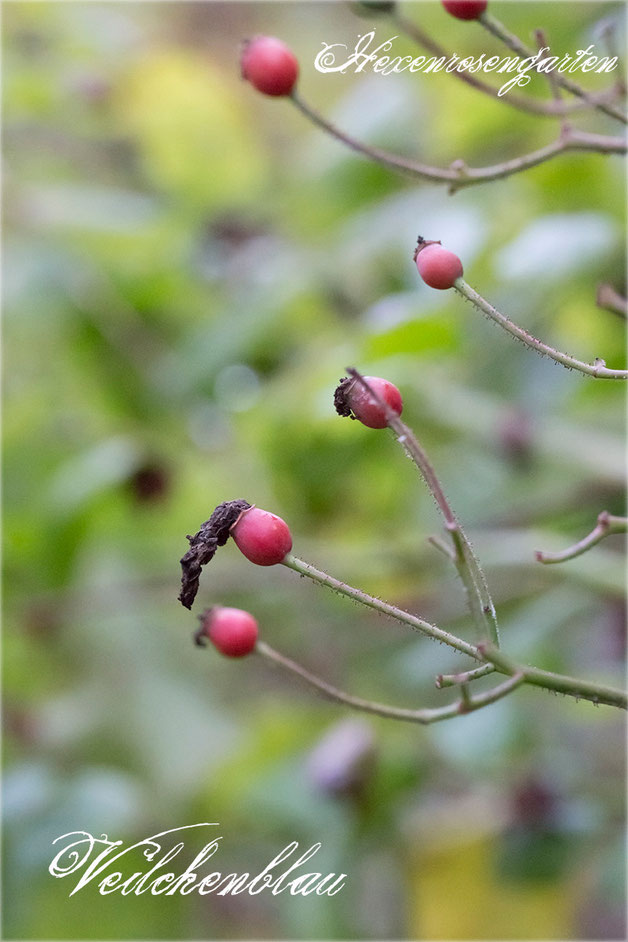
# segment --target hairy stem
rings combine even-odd
[[[620,690],[534,667],[519,665],[493,644],[483,643],[474,646],[422,619],[339,581],[298,558],[288,554],[282,561],[283,565],[323,586],[327,587],[385,615],[389,616],[419,632],[483,663],[487,668],[491,665],[500,673],[511,676],[522,673],[524,683],[535,685],[579,699],[585,699],[597,704],[605,704],[626,709],[626,693]],[[463,683],[473,679],[473,671],[469,671]]]
[[[499,646],[499,632],[495,610],[484,574],[470,544],[447,499],[434,469],[426,453],[411,430],[376,392],[357,370],[349,368],[347,372],[365,387],[369,394],[385,412],[387,423],[406,452],[420,472],[442,515],[453,546],[453,560],[466,591],[468,604],[475,623],[480,640],[490,639],[495,645]]]
[[[477,660],[482,660],[475,647],[470,644],[418,617],[338,580],[295,556],[289,554],[281,561],[283,565],[321,585],[331,589],[357,602],[392,618],[423,634]]]
[[[598,515],[596,527],[584,538],[561,552],[552,553],[539,551],[535,552],[536,560],[542,563],[549,564],[558,563],[578,557],[597,544],[608,535],[627,532],[628,526],[628,518],[610,515],[606,510]]]
[[[486,662],[493,664],[498,671],[513,676],[523,674],[525,683],[540,687],[579,699],[585,699],[596,704],[605,704],[624,709],[628,707],[627,696],[624,691],[587,681],[530,666],[524,666],[514,661],[492,645],[481,644],[476,648]]]
[[[549,357],[567,368],[575,369],[582,373],[596,378],[615,379],[624,380],[628,378],[628,371],[608,368],[603,360],[598,359],[592,364],[581,361],[570,355],[563,353],[544,343],[524,329],[516,325],[505,315],[500,312],[466,283],[463,278],[458,278],[454,283],[453,287],[460,295],[470,301],[478,309],[498,324],[514,337],[520,340],[528,346],[540,353]]]
[[[264,642],[258,641],[255,649],[258,654],[290,673],[294,674],[333,701],[347,705],[354,709],[388,718],[407,721],[425,725],[459,716],[476,710],[495,702],[510,693],[523,682],[523,675],[511,676],[500,685],[487,692],[472,697],[467,693],[462,695],[460,700],[440,708],[409,709],[399,708],[353,696],[329,684],[290,659],[281,654]]]

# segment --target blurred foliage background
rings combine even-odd
[[[444,167],[459,157],[478,167],[530,151],[554,139],[557,124],[478,95],[447,75],[318,74],[312,63],[323,42],[354,42],[373,27],[381,41],[399,33],[388,19],[344,3],[11,3],[3,6],[4,171],[4,452],[5,620],[3,655],[4,781],[3,937],[26,939],[623,939],[625,718],[614,710],[526,688],[483,712],[429,728],[351,716],[253,657],[234,663],[190,643],[196,619],[176,601],[185,540],[222,500],[244,497],[290,522],[296,555],[472,639],[460,586],[447,562],[426,541],[441,525],[415,470],[388,436],[335,416],[332,393],[347,364],[390,379],[403,389],[406,418],[420,436],[487,570],[507,652],[536,665],[617,685],[623,680],[624,628],[622,540],[614,536],[580,559],[547,569],[534,562],[534,549],[560,549],[589,532],[600,510],[623,514],[624,388],[568,372],[514,342],[450,292],[434,292],[419,281],[411,257],[417,235],[440,239],[463,258],[467,280],[508,315],[560,349],[623,367],[625,322],[595,305],[596,285],[606,280],[625,293],[625,176],[620,157],[568,154],[519,176],[456,193],[399,177],[352,154],[311,126],[287,101],[262,98],[238,76],[238,43],[256,33],[279,34],[301,59],[300,93],[338,125],[364,140]],[[435,674],[467,668],[464,659],[279,568],[253,567],[228,544],[203,575],[197,609],[219,602],[253,611],[266,641],[346,690],[401,706],[440,705],[453,693],[434,689]],[[55,837],[78,828],[130,843],[160,831],[202,821],[221,822],[223,872],[261,870],[288,842],[323,843],[315,869],[348,873],[346,888],[334,897],[100,897],[93,884],[69,900],[70,884],[48,875]],[[622,48],[622,3],[492,3],[491,10],[527,41],[538,26],[562,54],[598,42],[609,21]],[[407,3],[402,10],[448,47],[470,54],[501,50],[479,26],[449,19],[438,3]],[[581,112],[573,121],[583,129],[619,134],[612,119]],[[597,90],[607,78],[577,76]],[[415,51],[400,35],[395,52]],[[529,94],[548,95],[537,78]]]

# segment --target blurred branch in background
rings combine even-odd
[[[607,511],[603,511],[598,515],[596,527],[584,538],[561,552],[555,553],[536,551],[535,556],[538,562],[549,564],[561,562],[572,559],[584,553],[609,535],[627,532],[628,518],[610,515]]]

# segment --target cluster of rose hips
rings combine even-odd
[[[217,545],[222,545],[230,535],[245,557],[256,565],[269,566],[281,563],[292,548],[292,538],[288,525],[278,516],[241,500],[219,506],[205,526],[212,544],[203,557],[191,549],[181,561],[184,568],[184,586],[187,579],[188,588],[181,591],[180,601],[190,608],[198,586],[198,574],[202,565],[212,557]],[[260,36],[244,44],[241,57],[241,75],[261,92],[274,97],[291,95],[300,72],[298,61],[290,49],[274,37]],[[384,378],[352,376],[342,379],[335,393],[334,402],[338,414],[357,420],[371,429],[385,428],[389,423],[389,412],[399,417],[403,407],[401,394],[396,386]],[[206,610],[200,617],[200,626],[195,635],[196,644],[203,645],[208,638],[222,654],[231,657],[244,657],[255,649],[259,632],[257,620],[250,613],[236,608],[216,606]],[[455,254],[443,248],[440,243],[420,237],[413,257],[424,283],[435,289],[449,289],[463,273],[462,263]],[[442,0],[444,8],[455,17],[466,20],[477,19],[486,8],[486,0]],[[210,526],[216,514],[222,520],[220,534]],[[194,579],[185,574],[190,567],[188,556],[193,557]],[[201,532],[189,540],[192,545],[202,543]],[[230,510],[235,517],[232,523],[228,514]]]
[[[184,574],[180,599],[187,608],[191,607],[198,585],[198,576],[201,566],[210,560],[218,545],[223,545],[230,535],[246,559],[258,565],[269,566],[281,563],[292,548],[292,538],[289,527],[283,519],[274,514],[242,501],[232,501],[217,507],[212,516],[195,537],[189,537],[191,548],[181,561]],[[401,395],[397,387],[388,381],[379,377],[347,378],[342,379],[336,391],[334,399],[338,413],[360,421],[369,428],[384,428],[388,423],[387,413],[391,411],[396,416],[400,415],[403,407]],[[204,645],[207,638],[222,654],[231,657],[243,657],[255,649],[259,633],[258,624],[254,616],[243,610],[230,607],[215,606],[206,610],[200,617],[200,626],[194,636],[197,644]]]
[[[270,566],[280,563],[292,548],[292,537],[288,526],[283,519],[274,514],[254,506],[250,506],[241,512],[229,530],[230,535],[244,556],[252,562],[261,566]],[[254,650],[258,636],[258,623],[250,613],[236,608],[215,606],[205,611],[200,617],[200,627],[195,634],[196,643],[202,645],[207,637],[222,654],[232,657],[242,657]]]
[[[191,548],[181,561],[184,571],[184,587],[179,599],[189,609],[196,594],[200,569],[212,556],[217,546],[225,543],[230,535],[246,559],[260,566],[271,566],[281,563],[292,549],[292,538],[288,524],[279,516],[242,501],[233,501],[219,506],[207,523],[195,537],[189,537]],[[400,417],[403,407],[401,392],[392,382],[380,377],[352,375],[341,380],[335,391],[334,402],[337,414],[357,420],[368,428],[380,429],[389,426],[390,414]],[[200,626],[194,636],[197,644],[204,645],[207,638],[223,654],[230,657],[242,657],[254,651],[258,637],[258,623],[252,614],[236,608],[216,606],[205,611],[200,617]],[[439,242],[426,241],[420,237],[414,257],[419,271],[426,283],[436,288],[450,288],[454,280],[462,275],[462,265],[457,256],[441,247]],[[221,521],[212,526],[214,518]]]

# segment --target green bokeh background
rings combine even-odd
[[[488,573],[508,653],[536,665],[620,686],[624,676],[624,569],[619,536],[560,568],[539,566],[534,549],[560,549],[589,532],[600,510],[623,514],[625,389],[570,372],[518,345],[450,292],[434,292],[419,281],[411,257],[417,234],[441,240],[464,259],[466,280],[517,322],[575,356],[625,366],[624,322],[594,303],[600,281],[625,292],[625,175],[621,158],[572,153],[502,181],[457,192],[404,178],[359,158],[309,125],[287,101],[263,98],[238,77],[238,44],[256,32],[280,35],[301,59],[301,95],[359,139],[443,167],[462,156],[470,166],[485,166],[540,147],[554,138],[557,124],[483,97],[446,75],[320,74],[312,64],[323,42],[354,42],[373,27],[382,41],[399,32],[389,20],[342,3],[154,3],[10,2],[3,5],[4,203],[4,532],[5,536],[3,934],[13,939],[623,939],[625,723],[619,712],[528,688],[480,713],[430,728],[352,717],[254,656],[236,664],[190,643],[196,620],[177,603],[180,558],[189,534],[224,500],[242,497],[287,519],[298,556],[472,640],[462,592],[449,564],[426,540],[441,527],[433,502],[390,436],[335,416],[332,391],[347,365],[391,379],[404,391],[404,415],[428,451]],[[455,653],[314,586],[281,567],[258,569],[228,544],[203,575],[198,604],[233,604],[255,613],[264,639],[334,684],[362,696],[406,706],[441,705],[453,695],[434,688],[434,675],[470,666]],[[129,843],[201,820],[220,822],[224,873],[261,870],[288,842],[322,843],[316,869],[347,873],[346,887],[335,897],[101,897],[93,884],[69,899],[72,877],[55,881],[48,872],[56,836],[78,829]],[[539,25],[560,53],[603,43],[601,25],[610,21],[623,48],[623,5],[618,3],[492,3],[491,10],[527,41]],[[452,50],[501,51],[479,26],[452,20],[436,2],[407,2],[402,11]],[[348,720],[341,746],[326,746],[327,761],[346,773],[351,745],[368,739],[370,760],[349,795],[322,787],[319,741]],[[577,114],[577,127],[617,135],[617,124],[601,115]],[[414,52],[411,41],[399,35],[396,53]],[[597,90],[609,77],[577,76]],[[548,95],[537,78],[528,93]]]

